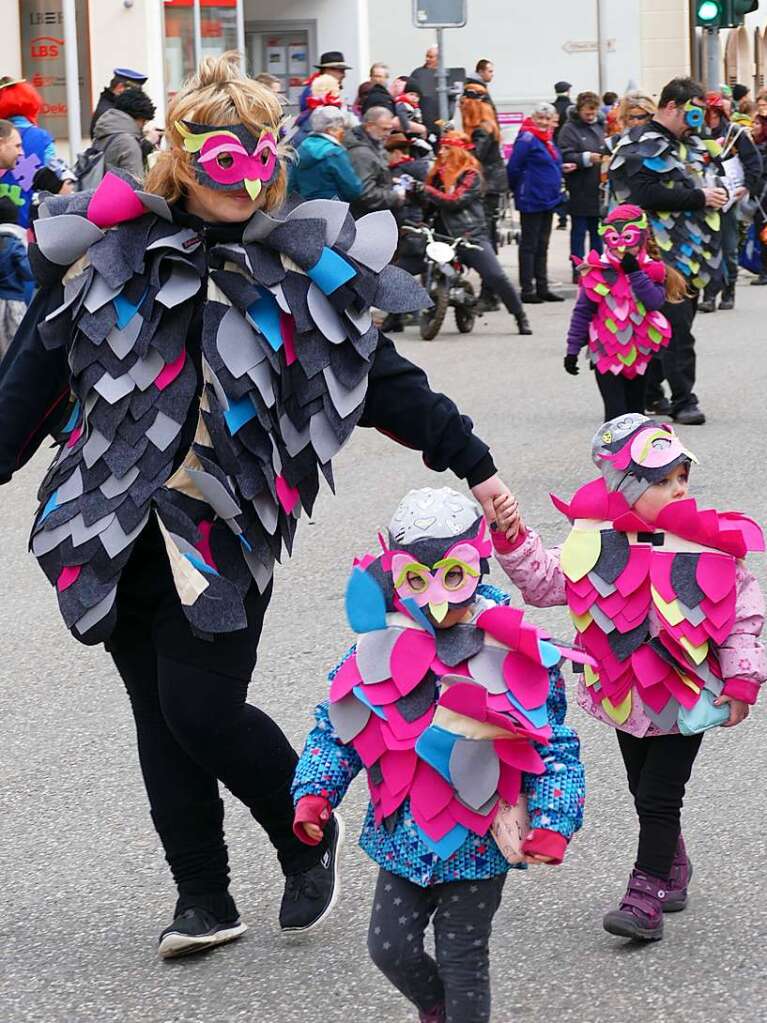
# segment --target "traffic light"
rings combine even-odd
[[[755,11],[759,8],[759,0],[696,0],[696,25],[703,28],[715,29],[739,27],[743,24],[746,15]]]
[[[725,22],[725,0],[696,0],[696,25],[700,27],[711,29],[718,29],[724,26]]]

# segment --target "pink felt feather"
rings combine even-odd
[[[390,669],[391,677],[402,695],[406,695],[420,683],[429,668],[435,652],[435,639],[427,633],[413,629],[405,629],[392,648],[390,659]]]
[[[86,215],[88,220],[103,229],[143,216],[147,211],[134,190],[126,181],[110,171],[107,171],[89,201]]]

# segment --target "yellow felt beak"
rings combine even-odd
[[[441,622],[446,616],[450,607],[447,602],[436,604],[430,602],[428,606],[432,616],[436,622]]]
[[[255,200],[260,193],[262,186],[262,182],[258,179],[248,179],[243,179],[245,188],[252,201]]]

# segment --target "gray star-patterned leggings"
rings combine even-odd
[[[400,992],[418,1008],[423,1018],[448,1023],[487,1023],[490,1019],[489,943],[493,918],[499,906],[506,875],[483,880],[449,882],[425,888],[381,869],[377,882],[368,937],[368,948],[374,963]],[[425,930],[433,917],[436,961],[424,950]]]

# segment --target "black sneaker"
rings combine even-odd
[[[653,415],[670,416],[672,413],[672,406],[670,400],[665,397],[654,402],[647,403],[646,408],[646,413],[649,415]]]
[[[692,404],[673,413],[674,422],[684,425],[703,425],[706,421],[705,415],[697,404]]]
[[[565,298],[557,293],[547,290],[539,293],[539,298],[544,302],[564,302]]]
[[[290,935],[308,932],[321,924],[332,911],[339,894],[338,857],[344,834],[344,827],[340,817],[335,813],[326,828],[327,847],[320,861],[315,865],[300,873],[290,874],[286,877],[285,889],[279,913],[279,923],[283,934]]]
[[[172,924],[161,933],[159,941],[159,956],[165,959],[194,954],[233,940],[241,936],[247,928],[238,917],[228,920],[221,920],[204,907],[191,907],[178,914]]]

